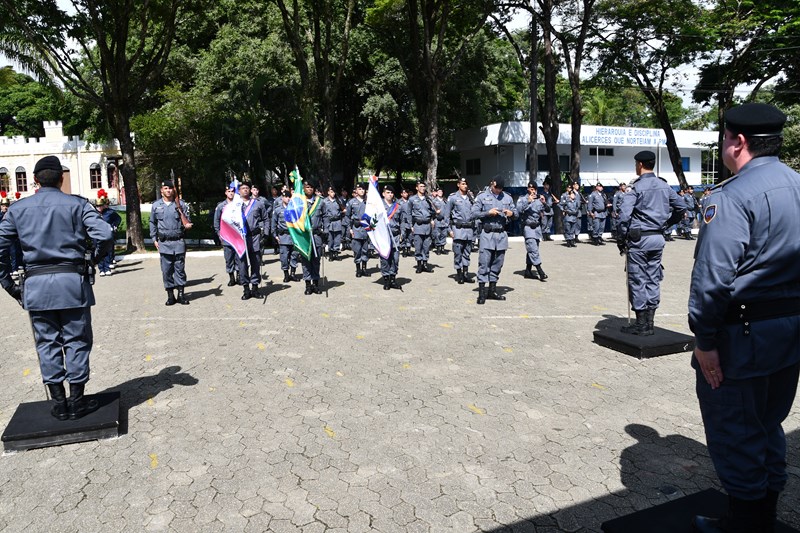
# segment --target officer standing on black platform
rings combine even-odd
[[[781,425],[793,405],[800,369],[800,245],[796,230],[800,225],[800,175],[779,161],[785,115],[774,106],[763,104],[747,104],[730,109],[726,114],[722,151],[723,163],[735,175],[715,186],[704,204],[703,221],[697,243],[689,299],[689,324],[697,340],[692,365],[696,371],[696,389],[705,428],[708,450],[720,480],[729,496],[729,514],[722,519],[694,518],[696,532],[772,532],[775,528],[777,500],[786,483],[786,439]]]
[[[161,197],[152,204],[149,224],[150,236],[159,252],[163,283],[168,295],[165,305],[169,306],[179,303],[183,305],[190,304],[185,297],[184,290],[187,281],[185,270],[186,247],[184,239],[184,232],[192,227],[187,206],[182,200],[176,198],[176,192],[173,180],[166,180],[161,183]],[[178,295],[176,300],[174,292],[176,288]]]
[[[0,285],[29,312],[43,379],[53,401],[51,415],[60,420],[79,418],[98,408],[97,401],[84,398],[84,387],[90,376],[89,358],[93,342],[90,307],[95,304],[91,283],[92,261],[108,253],[113,246],[113,231],[97,211],[85,198],[64,194],[60,189],[63,182],[62,165],[56,156],[47,156],[37,162],[34,168],[34,179],[41,187],[36,194],[14,203],[0,224]],[[21,244],[25,267],[24,287],[15,285],[9,274],[11,243],[18,239]],[[70,383],[70,397],[66,398],[64,379]],[[94,251],[86,246],[93,241],[98,244]]]
[[[623,196],[619,219],[620,239],[617,244],[623,254],[627,254],[627,270],[629,302],[636,315],[636,323],[622,328],[623,332],[636,335],[649,336],[654,334],[654,314],[660,303],[660,284],[663,278],[662,258],[664,245],[664,227],[673,224],[682,218],[685,209],[684,204],[665,180],[654,173],[656,155],[651,151],[641,151],[634,156],[637,177],[632,181],[628,192]]]

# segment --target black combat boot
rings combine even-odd
[[[362,277],[361,264],[359,263],[355,263],[356,271],[356,277],[358,278]]]
[[[472,278],[471,278],[467,267],[463,267],[463,278],[465,283],[469,283],[470,284],[475,282],[476,281]]]
[[[711,518],[703,516],[695,516],[693,520],[693,530],[697,533],[761,533],[766,531],[763,527],[763,517],[766,497],[756,500],[742,500],[728,495],[728,511],[726,516],[721,518]]]
[[[456,275],[457,283],[463,285],[464,283],[464,275],[463,270],[459,268],[459,269],[456,270]]]
[[[305,289],[304,293],[305,295],[309,295],[313,293],[311,281],[310,280],[306,280],[305,283]]]
[[[230,272],[232,273],[229,273],[229,280],[227,284],[227,286],[231,287],[236,285],[237,284],[234,273]]]
[[[497,293],[496,288],[496,282],[489,282],[489,288],[487,294],[487,299],[495,300],[500,301],[505,301],[506,297]]]
[[[320,285],[320,280],[318,279],[312,281],[312,293],[315,294],[321,294],[322,292],[319,285]]]
[[[297,277],[296,276],[296,266],[295,268],[291,268],[290,273],[290,281],[298,281]]]
[[[367,271],[367,262],[363,262],[361,265],[362,272],[362,276],[366,277],[370,277],[370,275]]]
[[[487,293],[485,285],[485,283],[481,282],[479,282],[478,289],[478,293],[477,304],[481,305],[485,304],[485,302],[487,298]]]
[[[636,335],[640,335],[640,333],[646,326],[646,316],[647,310],[640,310],[642,311],[635,310],[636,317],[636,321],[629,325],[621,327],[621,332]]]
[[[429,273],[433,272],[433,268],[429,266],[428,262],[427,261],[423,261],[422,263],[423,271],[427,273]]]
[[[524,277],[527,279],[534,279],[536,276],[533,274],[532,269],[533,265],[530,263],[526,263],[526,268],[524,273]]]
[[[264,295],[261,294],[259,290],[258,284],[252,284],[251,287],[251,297],[254,298],[259,299],[263,299]]]
[[[52,416],[61,421],[65,421],[69,418],[68,411],[68,406],[64,387],[63,383],[57,383],[53,384],[46,384],[53,404],[50,412]]]
[[[654,319],[655,309],[646,309],[645,312],[645,324],[641,331],[638,335],[645,336],[650,336],[654,335]]]
[[[241,298],[241,300],[248,300],[252,297],[249,286],[247,284],[243,285],[243,294]]]
[[[390,290],[390,276],[383,276],[383,289],[386,290]]]
[[[166,289],[167,295],[168,293],[168,298],[166,302],[165,303],[166,306],[171,306],[176,304],[176,301],[174,293],[174,289]]]
[[[606,243],[603,239],[602,236],[599,236],[598,239],[598,244],[602,246],[607,244]]]
[[[422,272],[422,261],[419,261],[418,259],[416,267],[415,272],[416,273],[418,274]]]
[[[188,305],[190,302],[186,299],[183,286],[179,286],[177,289],[177,303],[179,303],[182,305]]]
[[[539,280],[541,281],[545,281],[548,277],[544,271],[543,270],[540,263],[540,265],[536,265],[535,267],[537,271]]]
[[[390,278],[390,286],[389,284],[390,289],[399,289],[401,288],[399,284],[397,284],[395,275],[391,275]]]
[[[76,384],[70,383],[70,396],[67,401],[68,411],[68,415],[71,420],[76,420],[98,409],[99,405],[96,399],[87,400],[84,396],[84,392],[85,384]]]
[[[284,270],[284,275],[283,282],[285,283],[290,281],[290,277],[289,272],[288,270]]]

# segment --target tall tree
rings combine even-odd
[[[58,79],[67,90],[101,109],[120,145],[123,160],[122,171],[126,196],[129,238],[136,250],[144,250],[133,138],[131,134],[130,118],[143,95],[156,84],[168,58],[173,40],[176,20],[185,0],[118,0],[110,2],[95,0],[73,0],[71,12],[63,11],[55,0],[0,0],[7,15],[5,32],[0,37],[0,50],[34,72],[42,80]]]
[[[725,111],[734,104],[736,91],[745,85],[753,87],[746,99],[752,100],[767,82],[788,71],[798,62],[796,50],[800,42],[800,7],[795,0],[716,0],[706,18],[709,43],[713,43],[713,48],[707,55],[707,60],[700,67],[699,81],[693,92],[693,99],[699,103],[709,103],[715,99],[718,124],[723,124]],[[717,177],[718,182],[728,177],[729,172],[722,162],[722,143],[724,129],[719,127]],[[792,80],[794,76],[788,75],[784,80]]]
[[[356,4],[355,0],[273,0],[280,11],[284,30],[300,80],[304,117],[309,126],[312,158],[323,182],[330,183],[331,175],[331,163],[335,137],[335,118],[336,102],[346,68]]]
[[[408,82],[409,89],[413,97],[418,120],[422,157],[428,183],[432,186],[437,184],[440,116],[440,101],[443,87],[448,81],[465,52],[469,43],[484,31],[487,19],[495,7],[495,0],[376,0],[373,7],[368,11],[368,22],[376,28],[384,38],[387,51],[399,61]]]
[[[631,77],[643,93],[665,134],[667,148],[672,167],[682,187],[687,184],[683,171],[681,155],[674,136],[672,121],[666,104],[667,88],[678,74],[678,68],[691,62],[707,45],[704,35],[703,15],[702,8],[690,0],[602,0],[597,6],[598,16],[593,31],[600,43],[600,75],[619,76],[620,72]]]

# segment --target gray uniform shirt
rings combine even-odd
[[[168,255],[185,253],[186,249],[184,239],[183,241],[184,230],[182,222],[174,201],[169,203],[165,202],[162,197],[152,203],[150,221],[149,225],[151,239],[159,242],[159,253]],[[180,199],[181,208],[187,219],[191,222],[190,214],[185,203]]]
[[[366,229],[361,226],[361,219],[365,212],[366,202],[358,198],[354,197],[347,204],[345,217],[348,228],[353,231],[353,239],[362,240],[368,239],[368,235]]]
[[[590,213],[594,213],[595,218],[600,219],[606,218],[607,212],[607,201],[603,194],[595,190],[589,196],[587,204],[587,211]]]
[[[436,214],[431,200],[425,196],[421,197],[417,194],[409,198],[406,208],[412,229],[413,233],[419,235],[429,235],[433,232],[430,222],[435,218]]]
[[[673,211],[677,211],[681,217],[685,207],[675,191],[669,186],[665,180],[651,172],[643,174],[632,183],[628,191],[623,197],[619,220],[620,232],[626,237],[630,230],[651,231],[659,231],[663,230]]]
[[[508,237],[505,227],[510,220],[517,217],[517,210],[510,195],[502,191],[496,196],[490,190],[479,195],[472,207],[473,218],[480,218],[483,223],[479,245],[480,249],[503,250],[508,249]],[[498,215],[490,215],[489,211],[493,208],[498,210]],[[512,212],[511,218],[506,216],[503,210],[508,210]]]
[[[344,214],[342,211],[342,207],[339,202],[338,198],[333,200],[326,196],[321,202],[321,214],[323,221],[323,227],[326,232],[331,231],[337,232],[343,230],[343,222]]]
[[[542,240],[541,222],[542,214],[545,208],[545,206],[538,197],[534,197],[533,201],[530,201],[528,195],[524,195],[519,197],[516,208],[523,228],[523,235],[526,239],[531,238]]]
[[[448,197],[448,211],[450,223],[450,230],[453,234],[453,240],[467,240],[471,241],[474,237],[474,226],[472,212],[473,199],[468,195],[462,195],[460,191],[456,191]]]
[[[99,213],[85,198],[66,194],[56,187],[42,187],[37,193],[12,204],[0,223],[0,260],[5,266],[10,263],[10,248],[13,241],[19,240],[26,270],[34,270],[38,267],[53,265],[84,265],[87,237],[98,242],[98,247],[94,252],[95,256],[102,256],[108,253],[113,245],[113,234],[111,226],[104,221]],[[65,272],[30,276],[25,279],[23,307],[30,311],[41,311],[87,307],[95,304],[93,291],[87,277],[76,272]],[[10,268],[0,268],[0,285],[7,290],[14,284],[10,277]]]

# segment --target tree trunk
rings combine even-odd
[[[671,123],[665,108],[662,105],[658,106],[654,106],[657,116],[666,136],[666,145],[673,170],[678,180],[680,187],[684,190],[688,185],[682,167],[682,159],[680,151],[677,145]]]
[[[581,138],[580,138],[582,123],[582,97],[580,87],[580,82],[578,78],[578,74],[570,72],[569,74],[571,90],[572,111],[571,114],[571,150],[570,175],[572,180],[576,181],[580,178],[581,150]]]
[[[545,24],[543,28],[542,40],[544,48],[544,103],[542,117],[542,127],[547,153],[549,176],[553,193],[558,194],[561,188],[561,179],[557,145],[559,126],[556,105],[556,80],[558,69],[553,47],[552,35]],[[549,18],[552,14],[552,0],[545,0],[542,5],[543,9],[541,16]],[[561,217],[555,216],[556,233],[560,233],[564,230]]]
[[[538,55],[538,34],[535,15],[532,15],[530,32],[531,46],[530,56],[531,62],[529,69],[530,113],[530,131],[527,157],[528,159],[528,166],[529,182],[537,183],[538,165]]]
[[[428,97],[424,103],[417,102],[424,106],[420,113],[420,125],[422,136],[422,157],[426,173],[426,183],[430,191],[437,187],[438,157],[439,125],[438,113],[440,93],[440,85],[436,83],[432,83],[428,93]]]
[[[131,136],[129,118],[124,112],[115,115],[115,135],[119,142],[123,160],[121,170],[124,182],[124,187],[126,199],[127,235],[129,242],[137,252],[144,252],[145,248],[142,227],[141,207],[136,168],[134,143]]]

